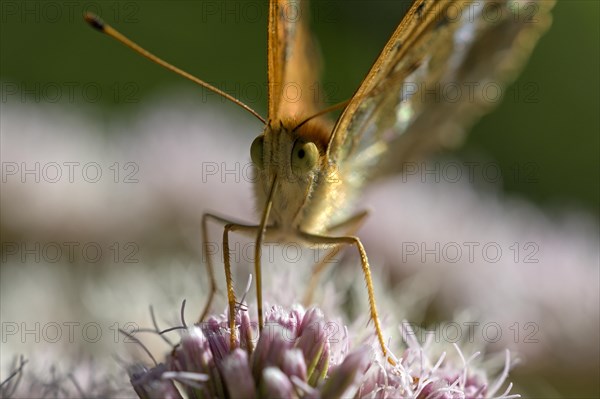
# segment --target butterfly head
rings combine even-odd
[[[319,132],[320,126],[316,124],[308,124],[298,129],[293,121],[279,123],[275,125],[268,124],[263,133],[255,139],[251,146],[251,159],[257,169],[257,177],[255,181],[255,188],[259,207],[265,206],[272,185],[277,184],[271,199],[273,205],[272,212],[272,219],[273,223],[282,227],[295,225],[305,205],[309,202],[311,194],[322,170],[326,167],[326,141],[319,138],[324,136]]]

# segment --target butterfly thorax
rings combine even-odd
[[[341,188],[340,182],[336,177],[336,169],[327,158],[327,146],[331,128],[327,123],[311,121],[294,130],[297,123],[293,120],[281,122],[277,126],[267,125],[262,135],[254,141],[251,151],[253,160],[257,167],[257,177],[254,184],[258,212],[262,213],[267,202],[270,191],[275,180],[276,184],[271,200],[272,206],[268,223],[283,236],[292,236],[299,230],[304,232],[317,234],[323,232],[331,223],[332,218],[338,210],[337,204],[344,203],[335,200]]]

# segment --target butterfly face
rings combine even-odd
[[[263,133],[255,139],[251,146],[250,156],[257,169],[257,177],[254,185],[258,209],[265,205],[271,188],[275,185],[271,199],[272,207],[269,225],[274,229],[288,236],[298,229],[314,230],[311,215],[315,213],[314,209],[322,200],[320,194],[324,185],[329,185],[326,178],[331,168],[327,161],[328,127],[314,120],[299,127],[296,120],[288,120],[271,127],[269,123]]]

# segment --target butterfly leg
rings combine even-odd
[[[335,245],[344,244],[349,244],[355,246],[360,254],[363,273],[368,292],[371,319],[373,320],[378,341],[382,350],[384,357],[388,356],[381,328],[378,314],[376,306],[374,291],[370,268],[366,252],[359,238],[354,236],[347,236],[333,237],[309,234],[300,232],[300,236],[309,243],[320,244],[331,244]]]
[[[236,299],[231,272],[231,266],[229,246],[229,233],[236,231],[251,233],[255,233],[258,226],[252,226],[230,223],[225,225],[223,233],[223,243],[224,265],[227,289],[227,294],[229,310],[230,343],[230,350],[235,349],[236,333],[235,325],[236,305]]]
[[[311,305],[314,293],[318,284],[320,275],[330,263],[331,259],[335,257],[341,249],[341,245],[336,245],[333,249],[326,254],[323,259],[318,262],[313,268],[308,286],[304,294],[303,303],[306,306]],[[367,210],[364,210],[344,221],[327,229],[328,233],[331,234],[337,231],[342,231],[343,236],[354,235],[362,225],[369,213]]]
[[[208,250],[208,244],[209,244],[207,223],[209,218],[219,221],[225,220],[217,216],[205,212],[202,217],[202,253],[207,256],[206,263],[206,268],[209,279],[209,296],[199,319],[199,323],[204,320],[211,308],[213,299],[216,294],[217,288],[212,261],[212,256]]]
[[[266,232],[267,226],[265,226],[266,221],[266,217],[261,220],[261,225],[257,226],[253,226],[231,223],[225,225],[223,236],[224,265],[227,288],[227,293],[229,308],[230,338],[230,348],[233,349],[235,345],[236,334],[235,333],[235,315],[236,299],[233,287],[233,280],[231,274],[229,244],[229,232],[237,231],[256,235],[255,252],[255,277],[257,296],[258,322],[259,332],[262,332],[263,324],[262,301],[261,256],[261,250]],[[268,217],[268,212],[265,213]]]
[[[217,215],[209,213],[204,213],[202,217],[201,227],[202,233],[202,249],[203,253],[206,257],[206,266],[209,279],[209,297],[199,318],[199,322],[202,322],[208,314],[217,291],[217,286],[214,271],[212,255],[213,255],[208,247],[210,243],[208,233],[208,221],[211,220],[214,222],[224,225],[230,224],[245,225],[242,223],[238,223]]]
[[[229,310],[230,344],[232,350],[235,346],[236,337],[235,328],[236,298],[233,286],[233,279],[231,273],[231,267],[229,245],[229,232],[238,231],[245,233],[256,233],[257,226],[246,225],[239,223],[235,223],[222,217],[208,213],[204,213],[202,220],[203,248],[204,253],[207,254],[207,270],[210,282],[210,289],[209,298],[200,318],[201,322],[209,311],[216,292],[216,281],[212,262],[212,258],[208,248],[208,232],[207,223],[209,219],[224,224],[223,242],[224,265],[227,289],[227,294]]]
[[[267,230],[267,225],[272,205],[272,201],[273,195],[277,186],[277,178],[274,177],[268,197],[267,201],[261,216],[260,223],[258,227],[258,234],[256,235],[255,248],[255,259],[254,257],[255,267],[256,288],[257,296],[258,320],[259,332],[262,332],[263,327],[262,296],[262,285],[261,262],[261,250]],[[272,226],[270,226],[271,231],[272,233]]]

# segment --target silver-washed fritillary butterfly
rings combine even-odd
[[[306,296],[309,301],[320,272],[342,244],[349,244],[358,251],[367,288],[371,315],[382,352],[387,353],[378,315],[368,258],[359,238],[354,235],[367,213],[351,213],[354,199],[362,186],[376,175],[400,170],[404,163],[433,151],[458,144],[467,127],[492,105],[476,90],[468,96],[445,100],[442,96],[422,94],[424,90],[440,91],[452,84],[462,88],[481,82],[509,83],[527,59],[539,37],[549,26],[553,0],[414,1],[351,99],[328,109],[309,96],[288,100],[281,89],[290,83],[307,94],[319,78],[319,58],[308,25],[308,1],[270,0],[268,17],[268,117],[264,118],[231,96],[150,54],[93,15],[85,15],[91,25],[154,61],[229,99],[250,112],[264,123],[264,130],[252,143],[250,153],[259,173],[253,187],[261,211],[259,224],[241,224],[213,214],[204,214],[202,227],[206,244],[207,222],[211,220],[224,224],[223,246],[232,348],[235,342],[235,324],[236,300],[230,268],[229,233],[235,231],[252,234],[256,241],[255,267],[259,328],[263,327],[260,246],[266,239],[284,241],[297,240],[306,244],[335,246],[328,256],[315,266]],[[216,290],[212,261],[207,264],[211,287],[202,318],[208,313]],[[327,120],[326,114],[333,109],[344,107],[336,121]]]

